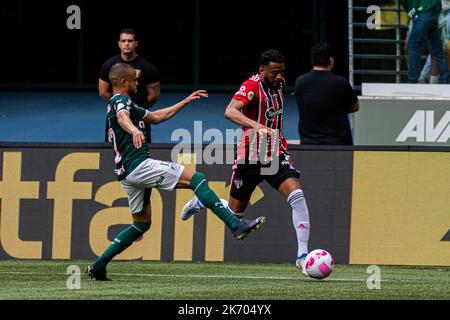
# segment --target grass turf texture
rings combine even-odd
[[[450,299],[450,268],[433,267],[381,266],[381,290],[371,290],[367,289],[367,266],[352,266],[336,265],[329,279],[321,280],[306,279],[292,264],[264,264],[155,262],[112,262],[108,269],[108,275],[113,281],[101,282],[90,279],[83,273],[89,261],[23,261],[9,260],[0,262],[0,299],[5,300],[48,299],[55,300],[66,299],[77,300],[95,299],[200,300],[271,300],[350,299],[361,300],[384,299],[400,300],[413,299]],[[65,272],[70,265],[78,265],[81,270],[81,290],[69,290],[66,285],[69,276]]]

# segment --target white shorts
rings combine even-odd
[[[132,214],[138,213],[142,211],[144,203],[144,197],[145,189],[154,188],[171,191],[175,188],[185,167],[175,163],[151,159],[150,158],[144,161],[129,174],[121,183],[128,195],[129,206]]]

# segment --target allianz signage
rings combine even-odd
[[[360,97],[360,111],[355,114],[354,123],[354,129],[355,145],[400,146],[450,146],[450,100],[438,99],[412,99],[393,97],[395,98],[381,97],[383,98]]]

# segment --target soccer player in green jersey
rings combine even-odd
[[[212,210],[227,226],[237,240],[242,240],[251,232],[259,228],[265,221],[265,217],[260,217],[254,220],[239,220],[225,207],[215,193],[209,187],[205,176],[201,173],[174,163],[152,159],[149,154],[144,135],[145,123],[158,124],[169,119],[194,100],[208,97],[207,92],[203,90],[196,91],[180,102],[172,106],[152,112],[139,107],[130,99],[130,95],[135,94],[137,86],[136,72],[129,64],[118,63],[111,68],[109,76],[113,89],[113,95],[108,104],[109,133],[113,144],[115,160],[115,172],[119,181],[127,193],[133,222],[130,226],[118,234],[112,243],[94,263],[88,266],[86,271],[87,275],[98,280],[108,280],[106,273],[106,266],[114,257],[123,251],[150,229],[151,223],[151,208],[149,198],[149,188],[156,188],[170,191],[176,188],[190,188],[206,207]]]

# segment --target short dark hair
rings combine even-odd
[[[113,87],[114,87],[120,82],[120,78],[128,75],[128,74],[133,68],[132,66],[126,63],[115,63],[111,68],[109,72],[109,79]]]
[[[269,62],[282,63],[286,62],[284,57],[279,51],[271,49],[269,49],[262,53],[260,57],[259,65],[264,67],[269,65],[271,63]]]
[[[311,62],[313,66],[317,66],[326,67],[330,65],[330,58],[334,57],[334,53],[332,47],[330,43],[320,43],[315,45],[314,45],[311,50]]]
[[[120,29],[119,38],[120,36],[120,35],[125,34],[129,34],[134,35],[135,41],[136,39],[136,31],[135,33],[134,29],[130,28],[125,28],[121,30]]]

